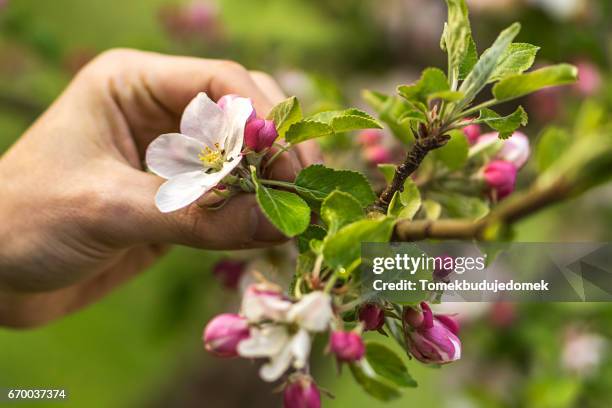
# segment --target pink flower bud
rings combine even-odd
[[[256,118],[248,121],[245,130],[245,145],[255,152],[260,152],[265,149],[271,147],[275,140],[277,139],[278,135],[275,125],[273,121]]]
[[[234,290],[237,289],[240,279],[244,273],[245,263],[241,261],[225,260],[221,260],[214,266],[213,271],[214,276],[222,283],[225,288]]]
[[[286,387],[284,392],[283,403],[284,408],[321,408],[321,399],[319,390],[310,376],[301,376],[300,377],[291,381]]]
[[[405,309],[404,319],[407,324],[405,335],[408,348],[412,355],[418,360],[424,363],[433,364],[445,364],[459,359],[461,355],[461,343],[456,334],[459,328],[455,321],[448,316],[433,316],[431,310],[427,304],[421,302],[422,316],[422,320],[414,318],[419,312],[410,308]]]
[[[373,129],[367,129],[359,133],[358,139],[359,143],[364,146],[373,146],[378,145],[382,142],[383,138],[383,132],[379,130]]]
[[[491,323],[495,326],[501,328],[506,328],[511,326],[516,320],[516,308],[514,304],[509,302],[496,302],[491,306],[489,318]]]
[[[579,72],[578,76],[578,80],[574,86],[575,90],[582,95],[587,97],[596,94],[600,90],[603,81],[598,67],[594,64],[588,61],[582,61],[576,64]]]
[[[463,128],[463,131],[470,145],[472,145],[476,143],[478,139],[481,134],[481,127],[477,124],[472,124]]]
[[[385,322],[385,318],[384,311],[378,304],[372,303],[365,303],[360,309],[358,315],[359,320],[364,324],[364,330],[369,331],[375,331],[381,329]]]
[[[203,339],[206,350],[219,357],[229,358],[238,356],[237,349],[239,343],[249,337],[249,327],[247,321],[239,315],[233,314],[222,314],[217,316],[207,324],[204,330]]]
[[[517,169],[521,169],[526,163],[530,157],[531,151],[528,137],[524,133],[516,131],[510,138],[499,142],[503,143],[502,147],[496,155],[495,159],[501,160],[512,163]],[[484,134],[478,138],[477,144],[490,144],[494,140],[499,139],[499,134],[495,132]]]
[[[362,339],[360,335],[354,332],[335,331],[331,333],[329,347],[331,352],[335,354],[338,361],[345,362],[352,362],[360,360],[365,355],[365,347]]]
[[[517,175],[517,168],[511,163],[501,160],[497,160],[491,162],[485,166],[483,173],[483,177],[492,194],[496,199],[501,200],[513,193],[515,187]]]
[[[392,162],[392,155],[390,151],[386,147],[378,145],[370,146],[366,147],[363,153],[365,159],[369,164],[375,165]]]
[[[217,101],[217,105],[222,109],[225,110],[228,106],[230,104],[237,98],[241,97],[240,96],[235,94],[229,94],[222,97]],[[251,114],[247,120],[247,124],[248,123],[256,118],[256,111],[254,107]]]

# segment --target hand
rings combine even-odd
[[[284,97],[275,82],[265,74],[249,72],[234,62],[168,56],[128,50],[114,50],[102,54],[82,70],[57,100],[0,160],[0,315],[0,324],[21,327],[41,324],[75,310],[91,302],[147,267],[164,253],[169,244],[180,244],[209,249],[237,249],[269,246],[284,241],[285,237],[270,224],[258,209],[254,196],[245,194],[233,198],[220,210],[208,210],[196,203],[186,209],[169,214],[161,214],[154,205],[155,193],[164,180],[143,170],[143,157],[148,144],[160,134],[176,131],[183,109],[198,92],[205,91],[214,99],[232,93],[251,98],[259,115],[263,116]],[[302,167],[319,160],[316,148],[306,145],[276,161],[269,177],[291,181]]]

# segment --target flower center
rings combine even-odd
[[[215,142],[215,148],[213,149],[206,147],[202,149],[198,156],[204,167],[208,169],[213,169],[217,171],[221,170],[223,166],[224,162],[224,151],[219,148],[219,144]]]

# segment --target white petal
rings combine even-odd
[[[299,369],[305,367],[309,357],[311,346],[311,340],[309,335],[307,331],[301,328],[294,336],[291,341],[291,350],[294,357],[294,368]]]
[[[280,353],[272,358],[269,363],[263,365],[260,370],[260,375],[263,380],[268,382],[272,382],[278,380],[282,375],[289,367],[291,363],[292,357],[291,348],[291,344],[287,343]]]
[[[320,291],[316,291],[308,294],[302,298],[299,302],[294,305],[288,313],[288,319],[298,324],[302,327],[310,331],[318,332],[326,330],[333,316],[331,304],[331,297],[327,294]]]
[[[183,114],[180,125],[181,133],[196,139],[204,143],[212,149],[217,142],[223,148],[222,142],[230,130],[230,125],[227,120],[226,116],[222,109],[203,92],[197,95],[188,105]]]
[[[251,329],[249,338],[239,343],[238,348],[238,352],[240,356],[248,358],[271,357],[279,354],[289,341],[289,336],[285,327],[279,326],[273,326],[269,325],[259,329],[255,328]]]
[[[185,135],[176,133],[162,135],[155,139],[148,147],[146,153],[146,163],[148,168],[156,174],[164,178],[169,179],[183,173],[193,172],[198,170],[202,170],[202,164],[198,158],[198,155],[204,146],[202,142]]]
[[[250,99],[244,98],[234,98],[226,104],[225,112],[229,126],[229,130],[227,134],[227,140],[224,140],[224,145],[227,157],[236,157],[242,149],[244,138],[244,134],[246,123],[252,113],[254,108]]]

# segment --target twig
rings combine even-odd
[[[402,221],[396,225],[394,239],[400,241],[414,241],[426,239],[456,239],[465,240],[474,239],[481,240],[486,239],[486,233],[489,228],[498,225],[509,225],[536,212],[571,196],[572,190],[571,185],[560,179],[555,183],[542,187],[536,184],[527,192],[509,199],[501,204],[487,216],[477,221],[463,219],[430,221]]]

